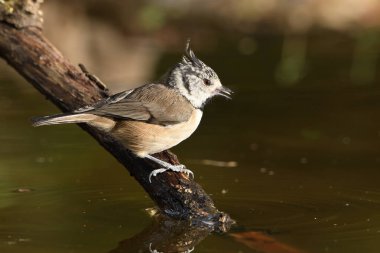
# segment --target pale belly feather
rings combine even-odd
[[[157,125],[144,123],[145,122],[131,121],[124,121],[111,133],[117,138],[122,141],[125,146],[138,156],[143,157],[149,154],[152,154],[160,152],[175,146],[187,138],[197,129],[202,117],[202,111],[197,109],[192,114],[188,121],[172,125],[166,126]]]

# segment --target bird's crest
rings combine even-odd
[[[204,66],[204,63],[198,59],[195,55],[193,51],[190,47],[190,39],[188,39],[186,45],[185,52],[185,56],[184,54],[183,60],[187,63],[191,63],[195,66],[201,68]]]

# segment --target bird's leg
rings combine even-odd
[[[162,168],[156,169],[151,172],[149,176],[149,182],[151,182],[151,178],[153,175],[153,177],[168,170],[170,170],[176,172],[185,173],[186,175],[194,177],[194,175],[192,171],[188,169],[183,165],[182,164],[178,165],[173,165],[171,164],[154,157],[149,155],[148,155],[144,157],[155,162],[161,166],[164,168]]]

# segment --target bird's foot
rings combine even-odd
[[[181,165],[171,165],[165,168],[161,168],[153,170],[149,175],[149,181],[151,184],[151,178],[156,176],[161,173],[165,172],[169,170],[171,171],[183,173],[190,177],[194,178],[194,174],[191,170],[187,169],[186,168],[184,165],[180,164]]]

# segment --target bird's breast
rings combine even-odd
[[[189,137],[198,127],[202,117],[203,113],[200,109],[195,109],[187,121],[176,124],[164,126],[137,121],[126,121],[120,122],[120,125],[114,130],[112,134],[124,143],[125,146],[137,155],[143,157],[148,154],[152,154],[160,152],[170,148],[178,144]]]

